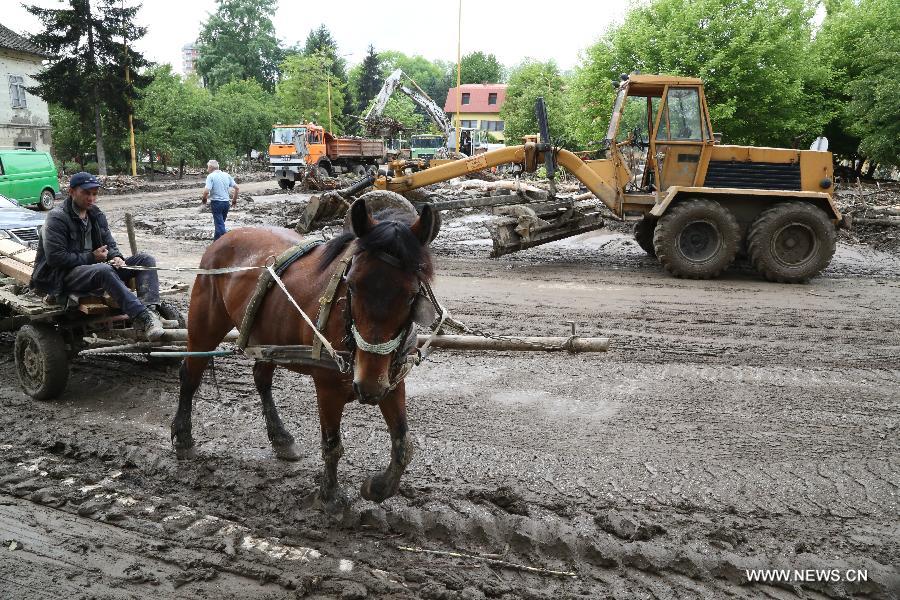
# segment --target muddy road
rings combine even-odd
[[[195,399],[194,428],[200,459],[177,463],[168,436],[177,396],[177,370],[135,360],[82,360],[75,363],[66,396],[56,402],[32,402],[17,387],[10,334],[0,338],[0,598],[658,598],[897,598],[900,587],[900,259],[843,237],[831,268],[808,286],[768,284],[739,266],[717,281],[672,280],[620,230],[606,230],[491,261],[481,213],[446,214],[436,246],[438,273],[435,291],[460,321],[498,334],[564,335],[571,320],[583,335],[610,336],[610,352],[590,355],[437,352],[407,380],[410,427],[417,450],[398,495],[378,506],[359,498],[359,484],[389,461],[389,436],[374,407],[348,404],[343,423],[345,453],[338,472],[351,505],[341,514],[326,514],[308,504],[320,469],[318,421],[311,379],[279,371],[274,395],[284,420],[306,454],[298,463],[279,462],[272,456],[247,358],[220,359]],[[179,191],[111,197],[101,200],[124,246],[123,211],[138,215],[140,245],[168,265],[195,265],[212,234],[211,217],[196,210],[198,192]],[[286,221],[305,195],[276,193],[266,181],[241,187],[256,197],[231,214],[231,225]],[[790,582],[750,583],[747,571],[789,568]]]

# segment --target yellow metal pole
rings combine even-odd
[[[329,129],[329,134],[333,135],[332,110],[331,101],[331,92],[330,77],[330,73],[327,74],[328,107]]]
[[[456,152],[460,153],[460,115],[461,93],[461,26],[462,0],[459,0],[458,21],[458,41],[457,66],[456,123],[456,139],[455,144]]]
[[[128,118],[130,138],[131,172],[131,176],[137,176],[135,138],[134,134],[133,119],[132,102],[130,94],[130,89],[131,85],[128,55],[127,38],[125,37],[124,8],[124,0],[122,1],[123,19],[123,41],[125,68],[125,73],[126,85],[129,93],[128,100]]]

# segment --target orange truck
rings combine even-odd
[[[377,165],[383,163],[385,158],[385,148],[383,140],[352,137],[336,137],[329,133],[321,126],[311,123],[294,125],[284,124],[275,124],[272,129],[269,148],[270,166],[281,189],[291,189],[307,168],[316,167],[325,175],[332,176],[342,173],[351,173],[360,176],[377,169]]]

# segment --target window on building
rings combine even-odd
[[[497,103],[497,93],[489,93],[488,100],[488,104],[491,105],[496,105]]]
[[[11,104],[11,108],[26,108],[26,99],[24,81],[22,76],[9,75],[9,85]]]
[[[470,93],[462,93],[462,104],[465,105],[470,103]]]
[[[460,126],[463,128],[470,128],[472,129],[477,128],[478,124],[478,120],[460,120]]]
[[[33,149],[32,143],[29,141],[17,141],[16,144],[16,148],[21,149],[25,149],[29,150]]]
[[[491,121],[483,120],[481,123],[481,129],[487,131],[492,131],[496,132],[504,130],[504,121]]]

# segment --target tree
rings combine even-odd
[[[328,82],[331,77],[331,60],[326,54],[318,53],[311,56],[301,55],[290,55],[282,65],[283,79],[277,86],[276,93],[282,122],[295,122],[312,121],[329,128],[328,97]],[[331,108],[335,133],[340,133],[343,129],[340,117],[345,98],[340,87],[332,85],[331,94]]]
[[[422,88],[438,105],[443,106],[446,101],[448,89],[455,84],[455,72],[451,84],[449,63],[438,61],[431,61],[419,55],[409,56],[397,51],[384,51],[378,54],[382,65],[382,73],[384,78],[394,70],[399,68]]]
[[[346,61],[338,55],[338,47],[336,42],[327,27],[322,23],[318,28],[311,30],[307,37],[303,50],[303,54],[307,56],[312,56],[316,54],[323,54],[331,60],[331,64],[330,68],[332,75],[340,81],[346,80]]]
[[[86,125],[75,112],[65,109],[58,105],[52,104],[48,106],[50,123],[53,134],[52,138],[53,150],[55,156],[62,164],[64,170],[67,161],[72,160],[80,166],[80,170],[84,170],[84,155],[90,152],[95,145],[94,135],[90,124]]]
[[[463,56],[460,62],[461,80],[461,84],[498,83],[502,81],[503,72],[503,68],[494,54],[485,54],[480,51],[476,51]]]
[[[900,91],[900,39],[897,34],[900,23],[900,13],[892,0],[862,0],[858,2],[831,2],[828,6],[828,13],[814,42],[814,62],[823,65],[831,75],[823,94],[834,116],[826,128],[832,151],[850,160],[859,175],[864,165],[868,161],[869,175],[873,174],[878,163],[900,166],[900,106],[896,100]]]
[[[360,113],[364,112],[380,90],[384,79],[381,72],[381,66],[379,56],[374,52],[374,48],[370,43],[366,56],[359,67],[359,75],[355,78],[356,104]]]
[[[813,11],[808,0],[654,0],[648,4],[631,11],[622,25],[612,30],[586,52],[582,66],[576,70],[570,106],[583,109],[574,114],[572,130],[576,132],[580,141],[602,138],[611,110],[609,81],[636,70],[645,73],[680,75],[704,78],[713,126],[731,143],[792,145],[799,136],[810,141],[821,132],[830,115],[821,111],[822,98],[815,92],[823,76],[822,67],[809,59]]]
[[[134,25],[133,21],[137,8],[123,6],[119,0],[94,0],[93,8],[90,0],[68,0],[69,8],[49,9],[28,5],[27,10],[42,21],[44,29],[30,40],[47,52],[50,58],[48,66],[35,76],[38,83],[31,91],[48,102],[77,115],[83,126],[93,121],[98,168],[101,175],[107,175],[106,150],[104,144],[103,113],[107,113],[111,119],[126,122],[129,109],[129,103],[135,96],[135,88],[140,88],[149,81],[138,71],[149,64],[144,57],[129,47],[126,55],[123,40],[131,42],[143,36],[146,29]],[[124,76],[126,63],[131,66],[132,86],[127,85]]]
[[[217,0],[216,8],[202,25],[199,40],[197,70],[206,85],[213,90],[231,81],[250,79],[256,80],[265,90],[272,91],[278,79],[278,68],[282,55],[271,18],[277,7],[276,0]]]
[[[179,163],[183,174],[184,163],[203,161],[213,157],[224,158],[233,152],[226,149],[222,139],[223,125],[221,115],[213,106],[211,95],[208,89],[201,87],[194,78],[183,82],[178,75],[173,73],[169,64],[152,70],[153,79],[151,84],[147,86],[135,107],[135,113],[137,130],[136,141],[144,153],[148,153],[152,161],[156,153],[166,160],[171,159]]]
[[[508,144],[518,144],[524,135],[532,135],[538,133],[538,127],[534,111],[535,102],[538,97],[543,97],[547,110],[551,136],[554,142],[566,134],[566,108],[564,98],[565,81],[554,61],[541,62],[527,59],[523,63],[511,70],[506,99],[499,115],[504,120],[505,138]]]
[[[225,147],[234,149],[234,154],[250,156],[252,149],[262,150],[268,146],[268,136],[276,117],[275,102],[274,97],[266,92],[256,80],[232,81],[220,87],[213,96],[212,104],[221,122],[221,139]]]

